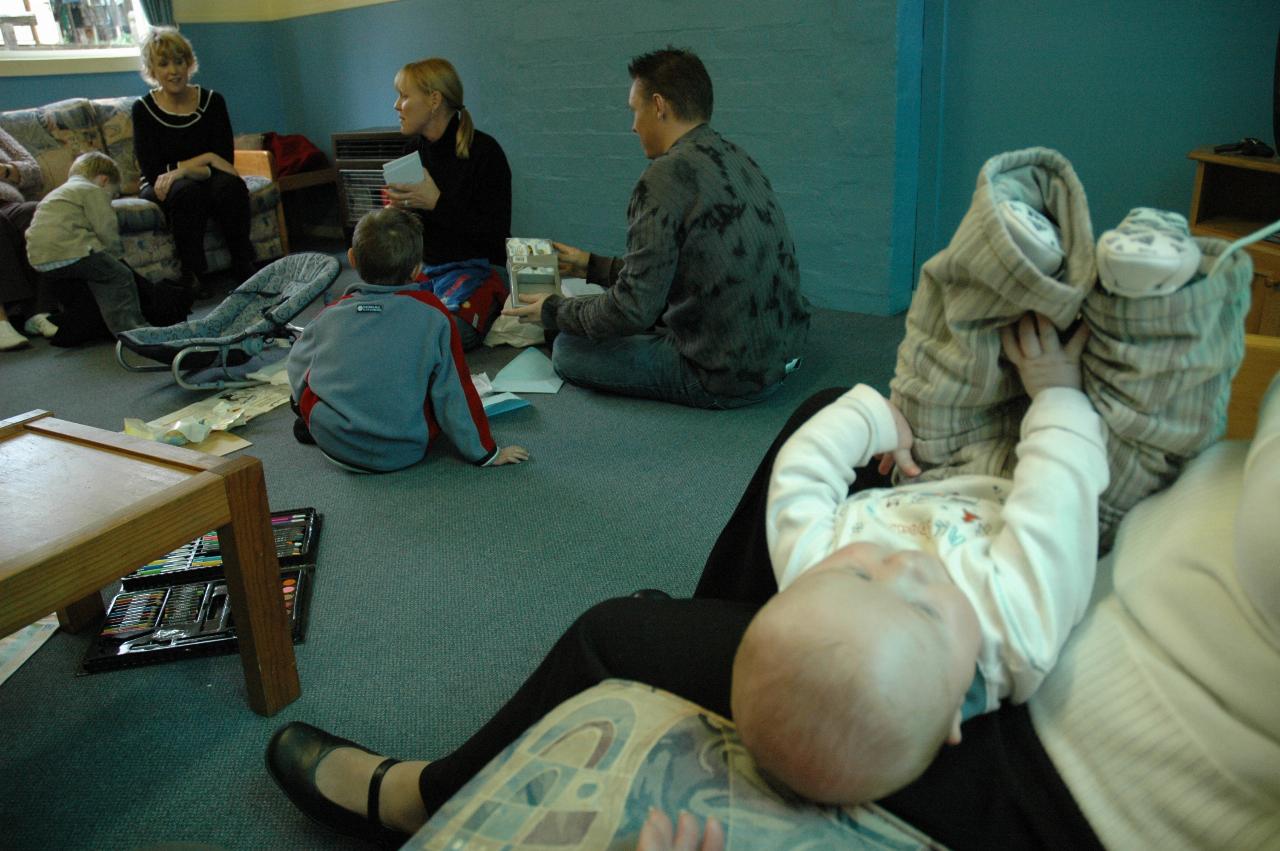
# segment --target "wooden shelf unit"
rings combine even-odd
[[[1197,163],[1189,221],[1191,233],[1234,241],[1280,218],[1280,157],[1265,158],[1213,153],[1211,145],[1191,151],[1187,157]],[[1264,240],[1248,247],[1254,266],[1251,308],[1246,320],[1246,330],[1251,333],[1280,337],[1280,243]]]

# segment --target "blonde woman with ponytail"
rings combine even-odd
[[[405,151],[417,153],[423,168],[423,180],[415,184],[391,184],[385,189],[390,205],[416,213],[424,221],[423,262],[429,276],[433,267],[465,261],[482,260],[499,268],[505,264],[505,239],[510,236],[511,202],[511,172],[500,144],[491,136],[476,129],[464,99],[463,85],[454,67],[448,60],[432,57],[407,64],[395,74],[396,104],[400,133],[409,138]],[[479,313],[469,315],[460,308],[456,313],[464,349],[478,345],[505,296],[505,285],[498,280],[495,287],[502,292],[490,309],[487,298],[472,299],[468,309],[479,309]]]

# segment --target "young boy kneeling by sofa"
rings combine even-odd
[[[39,331],[55,345],[74,346],[92,336],[92,330],[99,328],[96,311],[112,335],[150,324],[144,317],[133,271],[119,259],[123,254],[116,213],[110,202],[119,192],[120,172],[111,156],[92,150],[77,157],[71,165],[67,181],[42,198],[27,231],[27,254],[32,267],[41,274],[40,288],[53,290],[42,295],[41,302],[58,301],[63,311],[53,316],[41,313],[29,320],[28,329]],[[92,300],[83,293],[86,286]]]
[[[464,457],[478,466],[499,466],[528,460],[528,451],[517,445],[498,448],[490,433],[487,418],[471,379],[453,319],[438,298],[414,282],[422,254],[421,221],[392,207],[366,213],[356,225],[348,258],[362,280],[311,321],[290,353],[287,366],[294,410],[298,415],[294,435],[303,443],[315,443],[328,459],[354,472],[390,472],[413,465],[424,457],[431,440],[444,432]]]

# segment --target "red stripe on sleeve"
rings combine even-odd
[[[401,293],[439,311],[447,320],[450,333],[450,349],[455,371],[464,393],[471,418],[476,428],[481,444],[490,455],[496,450],[496,445],[491,435],[487,418],[479,395],[474,386],[468,369],[459,334],[452,315],[443,304],[433,293],[423,290]],[[428,419],[429,428],[434,427],[437,434],[440,428],[435,422],[428,399],[424,411]]]

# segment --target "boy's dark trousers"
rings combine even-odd
[[[42,273],[42,289],[47,288],[51,296],[64,306],[56,321],[61,336],[55,335],[52,342],[56,345],[75,345],[99,334],[95,314],[99,314],[108,331],[113,335],[149,324],[143,314],[133,271],[121,261],[104,252],[94,252],[72,264]],[[84,299],[84,287],[88,290],[91,301]],[[66,334],[61,333],[64,325],[68,328]]]

